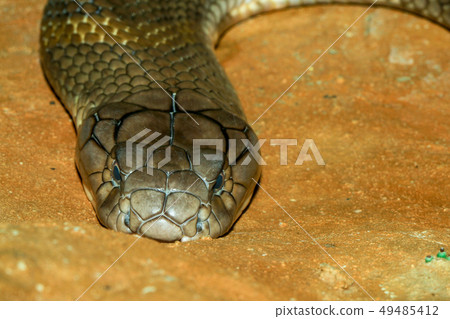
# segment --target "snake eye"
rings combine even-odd
[[[116,165],[114,165],[113,170],[113,176],[115,180],[120,181],[121,179],[121,175],[119,167]]]
[[[222,188],[224,179],[222,172],[218,177],[217,176],[216,182],[213,187],[214,190],[218,190]]]

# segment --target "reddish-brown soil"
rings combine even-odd
[[[228,235],[219,239],[185,243],[165,244],[146,239],[139,240],[82,296],[82,300],[128,299],[137,300],[350,300],[403,300],[450,299],[450,261],[441,260],[425,263],[424,258],[450,243],[449,216],[450,59],[450,33],[441,27],[412,15],[385,9],[372,9],[279,101],[253,126],[261,139],[296,138],[300,145],[290,147],[288,166],[280,166],[278,148],[265,143],[262,149],[266,163],[261,184],[249,208]],[[78,298],[137,238],[100,227],[84,193],[74,165],[75,133],[70,119],[46,82],[40,68],[38,52],[39,23],[44,1],[0,1],[0,66],[0,298],[4,300],[72,300]],[[249,121],[253,122],[364,10],[357,6],[321,6],[289,10],[261,16],[234,27],[220,42],[218,55],[240,96]],[[312,138],[326,163],[321,167],[314,161],[294,166],[303,141]]]

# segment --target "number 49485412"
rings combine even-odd
[[[434,316],[438,315],[438,306],[421,306],[417,307],[413,305],[414,306],[399,306],[395,307],[391,306],[382,306],[379,311],[382,315],[415,315]]]

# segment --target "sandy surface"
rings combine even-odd
[[[139,240],[82,296],[83,300],[127,299],[140,300],[303,300],[307,299],[330,300],[399,300],[450,299],[450,261],[438,260],[425,264],[424,256],[437,253],[440,246],[450,247],[449,213],[450,60],[450,32],[418,17],[385,9],[374,9],[358,23],[276,104],[254,126],[260,138],[297,138],[300,145],[289,147],[288,166],[280,166],[278,149],[266,142],[261,150],[268,165],[264,167],[261,185],[250,207],[225,238],[187,243],[164,244],[145,239]],[[74,165],[75,134],[71,121],[44,79],[38,60],[38,28],[44,1],[0,1],[0,66],[0,279],[0,300],[72,300],[78,298],[137,238],[101,228],[84,193]],[[346,28],[364,9],[356,6],[328,6],[297,9],[261,16],[234,27],[219,44],[218,55],[240,95],[249,121],[253,122]],[[313,139],[326,163],[321,167],[314,161],[299,166],[293,165],[303,142],[307,138]],[[267,195],[266,191],[295,219],[299,226]]]

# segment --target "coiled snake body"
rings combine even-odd
[[[205,236],[218,237],[226,233],[249,203],[261,170],[254,156],[249,156],[249,143],[255,145],[258,139],[247,122],[236,93],[214,55],[213,46],[223,30],[246,17],[274,9],[303,4],[338,3],[353,3],[370,4],[374,1],[324,0],[138,0],[133,1],[107,0],[74,1],[70,0],[50,0],[45,8],[41,29],[41,61],[47,78],[73,118],[77,131],[76,162],[86,192],[96,211],[99,221],[108,228],[128,233],[135,233],[162,241],[191,240]],[[450,24],[450,0],[379,0],[377,4],[404,9],[426,17],[448,28]],[[215,140],[215,145],[205,145],[195,154],[194,141]],[[130,148],[128,142],[137,142]]]

